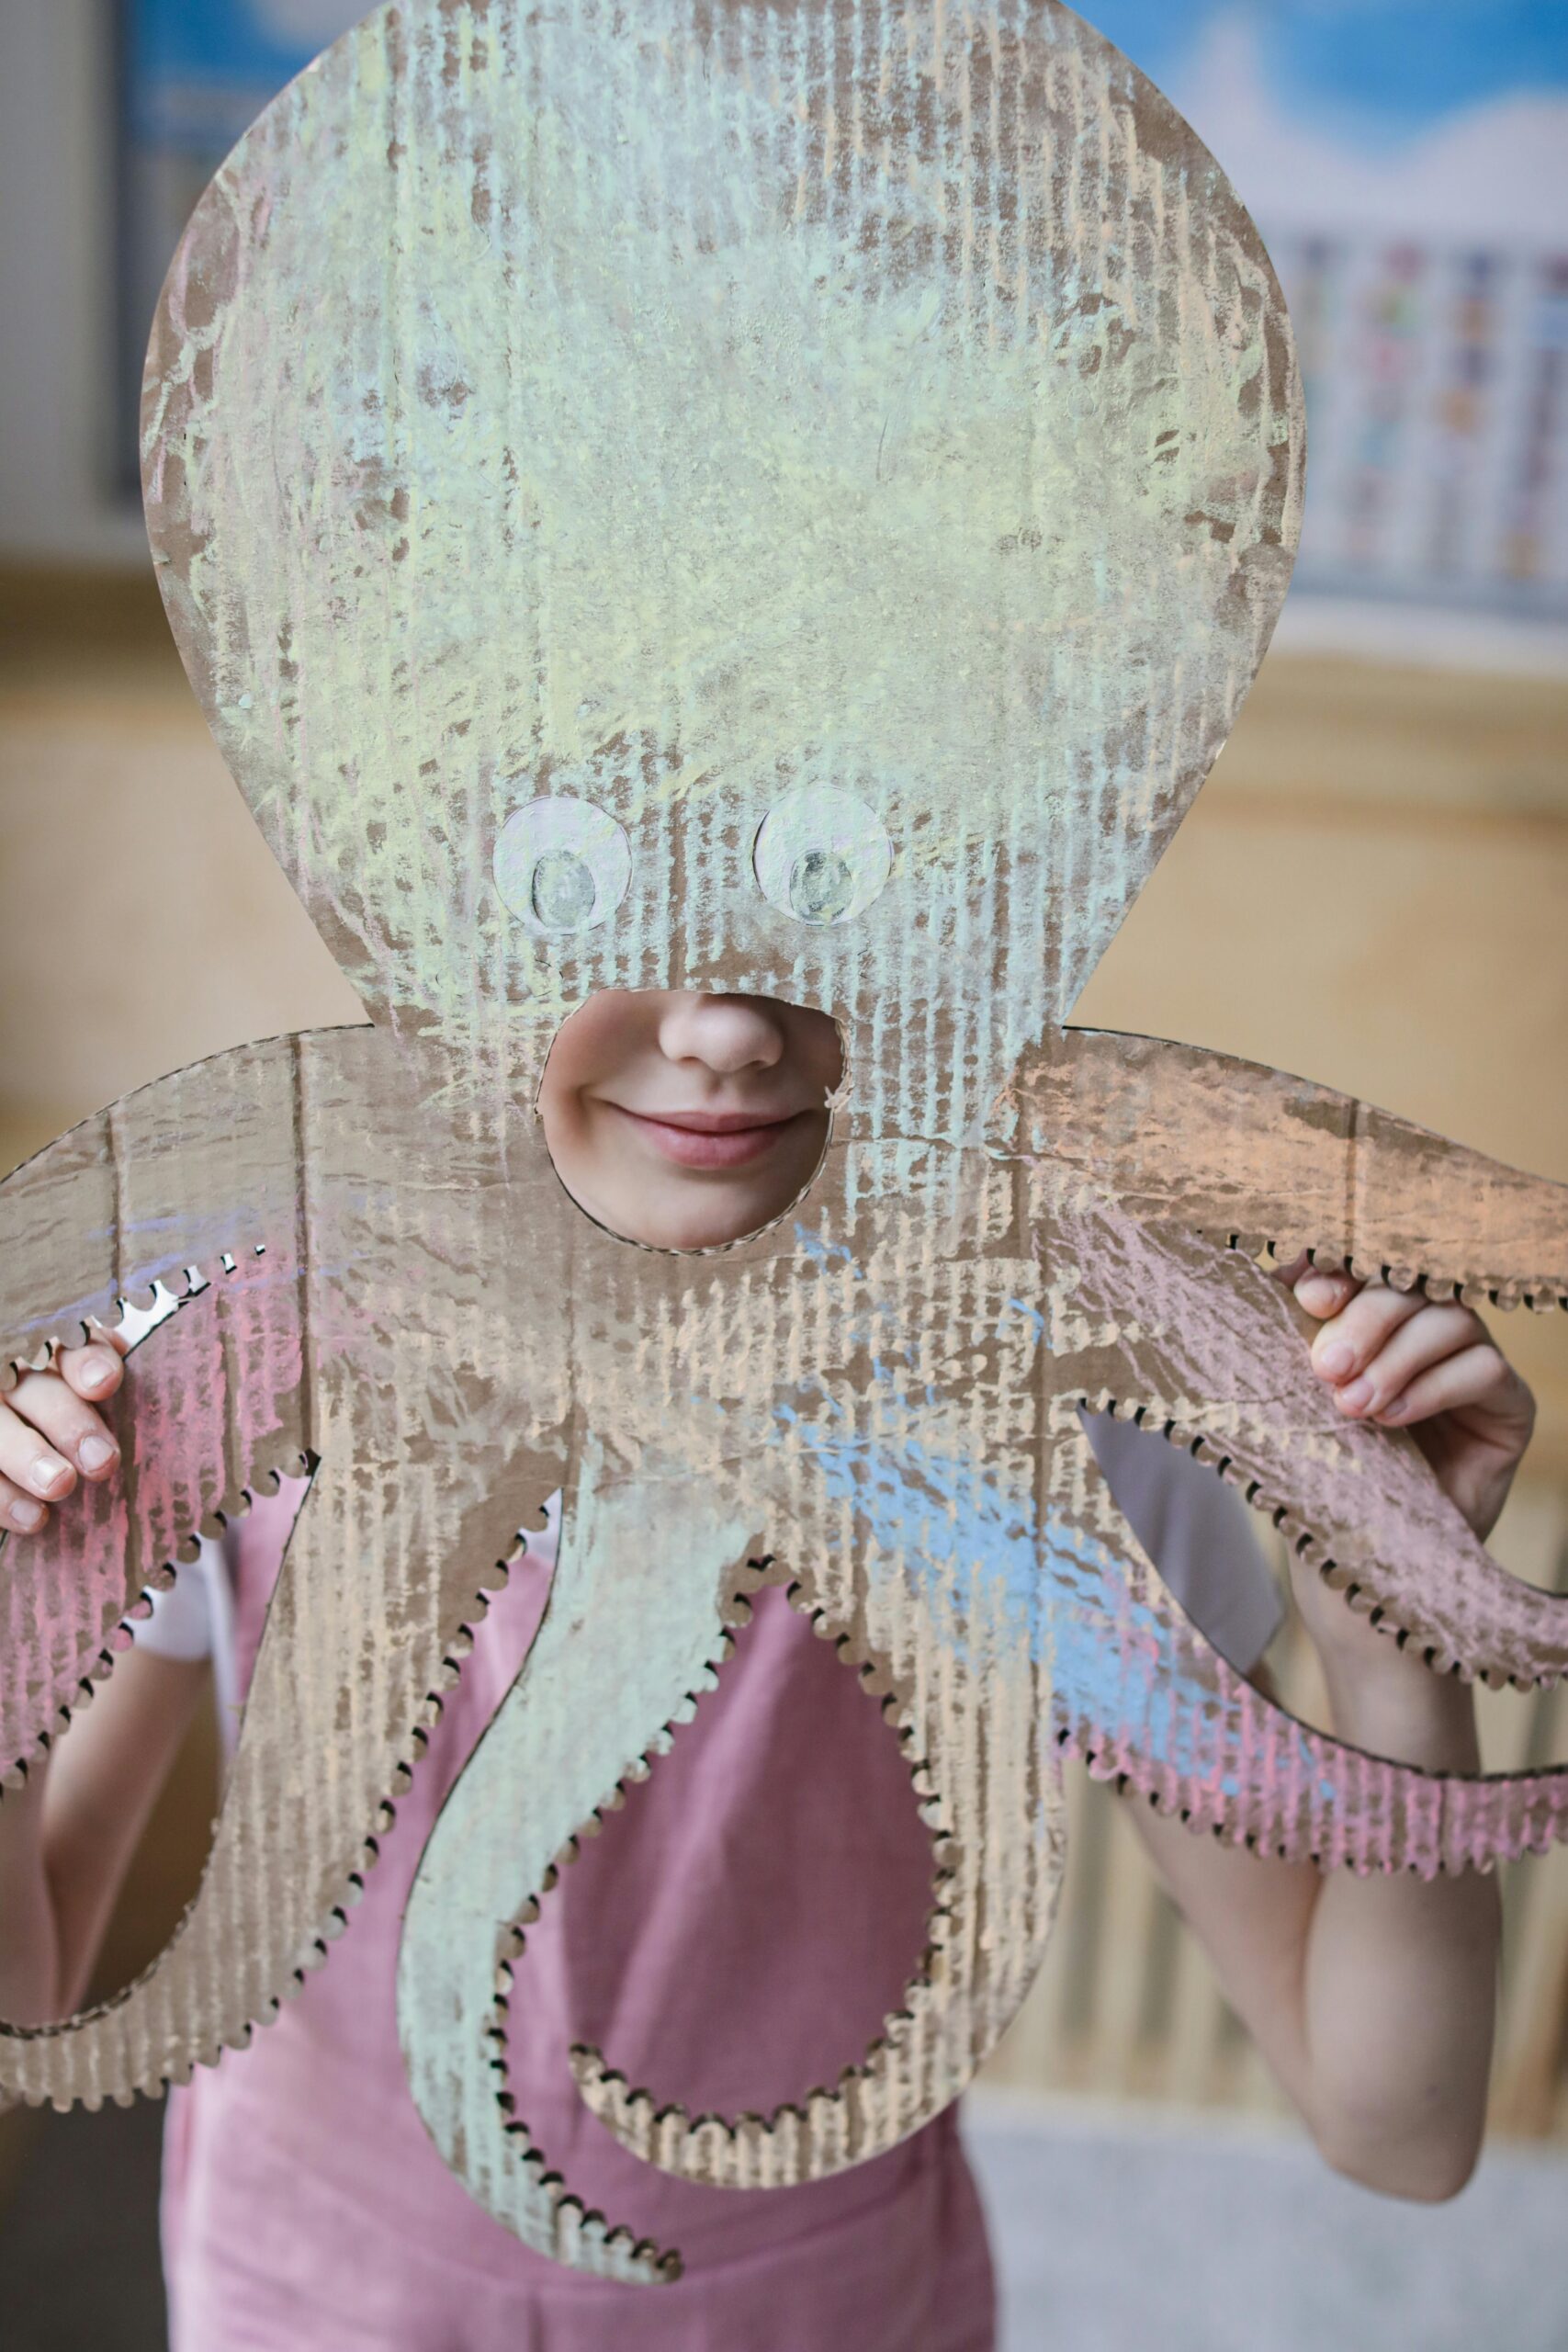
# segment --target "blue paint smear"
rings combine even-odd
[[[793,1229],[797,1250],[807,1262],[819,1266],[853,1266],[852,1252],[845,1242],[827,1241],[818,1231],[797,1221]],[[854,1267],[854,1280],[863,1280],[863,1271]]]
[[[1129,1739],[1149,1762],[1203,1779],[1213,1770],[1214,1698],[1187,1661],[1181,1632],[1133,1595],[1125,1565],[1103,1544],[1055,1518],[1037,1528],[1033,1497],[1010,1492],[969,1461],[945,1458],[909,1437],[896,1449],[830,1423],[840,1408],[824,1397],[818,1415],[808,1419],[786,1400],[775,1406],[776,1422],[817,1465],[829,1497],[852,1507],[879,1547],[902,1558],[904,1573],[940,1603],[953,1571],[998,1589],[1033,1659],[1048,1662],[1055,1697],[1071,1724]],[[1298,1769],[1310,1779],[1314,1762],[1306,1736],[1292,1726]],[[1234,1774],[1219,1783],[1227,1796],[1240,1792]]]

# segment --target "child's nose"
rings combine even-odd
[[[771,1069],[779,1063],[784,1049],[784,1030],[774,1011],[764,999],[683,990],[671,998],[660,1023],[659,1041],[661,1052],[671,1061],[699,1061],[718,1074],[734,1074],[750,1068]]]

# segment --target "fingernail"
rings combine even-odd
[[[89,1474],[98,1471],[116,1458],[118,1449],[110,1441],[101,1435],[92,1434],[84,1440],[79,1448],[78,1459],[82,1469]]]
[[[37,1491],[47,1494],[52,1491],[70,1476],[70,1465],[61,1458],[51,1453],[40,1453],[33,1462],[29,1474],[29,1482]]]
[[[1319,1370],[1329,1378],[1338,1378],[1353,1370],[1356,1359],[1353,1348],[1344,1341],[1336,1341],[1325,1348],[1316,1359]]]
[[[33,1532],[41,1524],[45,1517],[45,1511],[42,1505],[24,1497],[17,1497],[8,1507],[8,1514],[13,1525],[22,1532]]]
[[[96,1351],[84,1362],[80,1376],[82,1385],[94,1390],[101,1389],[112,1377],[118,1359],[112,1358],[100,1351]]]
[[[1359,1411],[1371,1401],[1374,1394],[1373,1386],[1370,1380],[1363,1377],[1351,1383],[1337,1393],[1337,1400],[1341,1409],[1350,1413]]]
[[[1384,1408],[1379,1417],[1382,1420],[1388,1422],[1396,1422],[1404,1419],[1409,1409],[1408,1400],[1404,1397],[1397,1397]]]

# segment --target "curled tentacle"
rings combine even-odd
[[[1057,1760],[1051,1745],[1050,1645],[1041,1640],[1032,1488],[951,1458],[916,1434],[877,1430],[874,1406],[854,1430],[843,1399],[840,1417],[797,1425],[798,1449],[779,1466],[780,1513],[807,1558],[824,1564],[801,1577],[807,1600],[901,1730],[935,1844],[936,1880],[928,1948],[882,2036],[834,2086],[810,2089],[768,2115],[688,2118],[665,2086],[635,2089],[588,2048],[572,2055],[581,2091],[592,2110],[629,2152],[680,2177],[722,2188],[783,2187],[823,2177],[878,2155],[928,2122],[963,2091],[1014,2016],[1044,1953],[1065,1860],[1064,1811]]]
[[[11,1765],[52,1736],[83,1677],[101,1668],[120,1617],[204,1523],[243,1508],[245,1483],[301,1455],[320,1464],[268,1610],[214,1840],[197,1895],[172,1941],[140,1980],[101,2007],[54,2026],[0,2029],[0,2091],[59,2104],[157,2091],[269,2018],[338,1934],[464,1648],[463,1625],[504,1575],[519,1510],[559,1484],[558,1464],[531,1448],[510,1390],[494,1382],[470,1400],[462,1449],[430,1442],[451,1414],[449,1363],[487,1370],[491,1349],[529,1346],[525,1301],[483,1294],[485,1190],[472,1208],[445,1203],[414,1153],[400,1152],[377,1120],[400,1125],[409,1078],[374,1033],[348,1031],[220,1057],[132,1097],[0,1188],[1,1263],[14,1284],[28,1248],[68,1309],[39,1318],[7,1299],[8,1357],[38,1362],[92,1317],[113,1320],[116,1294],[185,1300],[138,1347],[119,1407],[123,1474],[70,1498],[40,1536],[0,1549],[0,1728]],[[421,1295],[423,1268],[440,1255],[449,1277],[434,1297]],[[551,1356],[534,1346],[536,1392],[551,1397]],[[398,1378],[384,1377],[389,1346],[403,1350]],[[312,1105],[326,1095],[335,1115],[319,1124]]]
[[[455,1608],[443,1647],[439,1604],[411,1608],[418,1630],[402,1643],[379,1645],[367,1671],[364,1624],[378,1593],[352,1572],[360,1490],[349,1447],[331,1434],[271,1600],[210,1853],[197,1894],[172,1941],[142,1977],[107,2003],[57,2026],[0,2029],[0,2083],[13,2096],[57,2103],[156,2092],[271,2017],[342,1930],[391,1814],[387,1801],[407,1787],[441,1690],[456,1679],[462,1646]],[[138,1364],[131,1426],[140,1436],[191,1417],[192,1393],[185,1379],[203,1317],[200,1299],[172,1320],[162,1362],[156,1332]],[[91,1525],[103,1585],[126,1555],[140,1563],[157,1556],[147,1537],[159,1521],[152,1478],[127,1482],[134,1503],[106,1494]],[[386,1545],[371,1574],[412,1602],[429,1572],[418,1548]],[[66,1532],[30,1565],[43,1586],[63,1589],[76,1567],[80,1524],[59,1518]],[[231,1334],[260,1340],[230,1295]],[[231,1512],[242,1498],[213,1485],[210,1498]]]
[[[993,1124],[1010,1148],[1028,1159],[1049,1156],[1065,1177],[1076,1170],[1149,1224],[1191,1229],[1285,1260],[1305,1250],[1357,1273],[1478,1305],[1568,1306],[1568,1189],[1511,1168],[1337,1091],[1234,1057],[1140,1036],[1067,1029],[1055,1033],[1007,1089]]]
[[[125,1431],[125,1473],[106,1485],[88,1484],[27,1544],[0,1543],[0,1784],[8,1787],[22,1779],[112,1668],[116,1655],[130,1643],[130,1620],[148,1612],[150,1590],[170,1586],[204,1521],[244,1508],[243,1493],[226,1489],[225,1430],[209,1415],[187,1427],[177,1457],[159,1441],[180,1400],[212,1393],[212,1377],[220,1355],[220,1317],[227,1289],[272,1285],[280,1269],[257,1250],[243,1264],[226,1252],[212,1274],[187,1265],[173,1288],[160,1277],[136,1289],[146,1305],[112,1298],[101,1323],[117,1331],[142,1371],[139,1384],[141,1409]],[[303,1458],[300,1432],[281,1427],[255,1454],[256,1469],[298,1470]]]
[[[406,1915],[399,1963],[398,2023],[412,2092],[436,2145],[479,2201],[535,2250],[594,2275],[638,2284],[679,2276],[679,2259],[581,2204],[535,2145],[505,2087],[504,2022],[511,1963],[525,1946],[525,1928],[581,1831],[708,1682],[724,1649],[736,1600],[761,1578],[744,1565],[755,1537],[742,1518],[694,1492],[686,1476],[610,1484],[596,1449],[590,1447],[577,1495],[565,1510],[561,1551],[544,1622],[523,1669],[444,1807],[425,1849]]]
[[[1488,1776],[1430,1772],[1371,1756],[1304,1725],[1262,1695],[1225,1663],[1170,1596],[1123,1521],[1081,1430],[1078,1456],[1060,1514],[1054,1619],[1058,1736],[1066,1752],[1085,1757],[1096,1777],[1122,1780],[1192,1826],[1286,1859],[1368,1871],[1414,1870],[1422,1875],[1494,1864],[1568,1838],[1568,1767]]]
[[[1492,1558],[1438,1486],[1429,1466],[1409,1435],[1347,1421],[1311,1369],[1292,1304],[1270,1276],[1242,1255],[1173,1225],[1153,1226],[1115,1200],[1038,1170],[1035,1189],[1051,1197],[1053,1343],[1061,1376],[1087,1404],[1136,1408],[1190,1442],[1204,1441],[1334,1583],[1356,1585],[1386,1631],[1414,1642],[1435,1667],[1533,1687],[1568,1672],[1568,1600],[1515,1578]]]

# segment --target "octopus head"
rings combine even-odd
[[[269,107],[207,191],[169,276],[150,356],[145,409],[148,514],[176,633],[221,745],[272,848],[376,1021],[445,1046],[500,1117],[529,1103],[560,1022],[597,989],[702,989],[775,995],[832,1012],[846,1042],[845,1119],[864,1137],[971,1138],[1019,1056],[1064,1019],[1225,739],[1283,598],[1296,531],[1303,450],[1296,372],[1282,299],[1252,223],[1197,138],[1126,59],[1054,0],[988,12],[712,7],[698,0],[539,12],[516,0],[403,0],[371,16]]]

